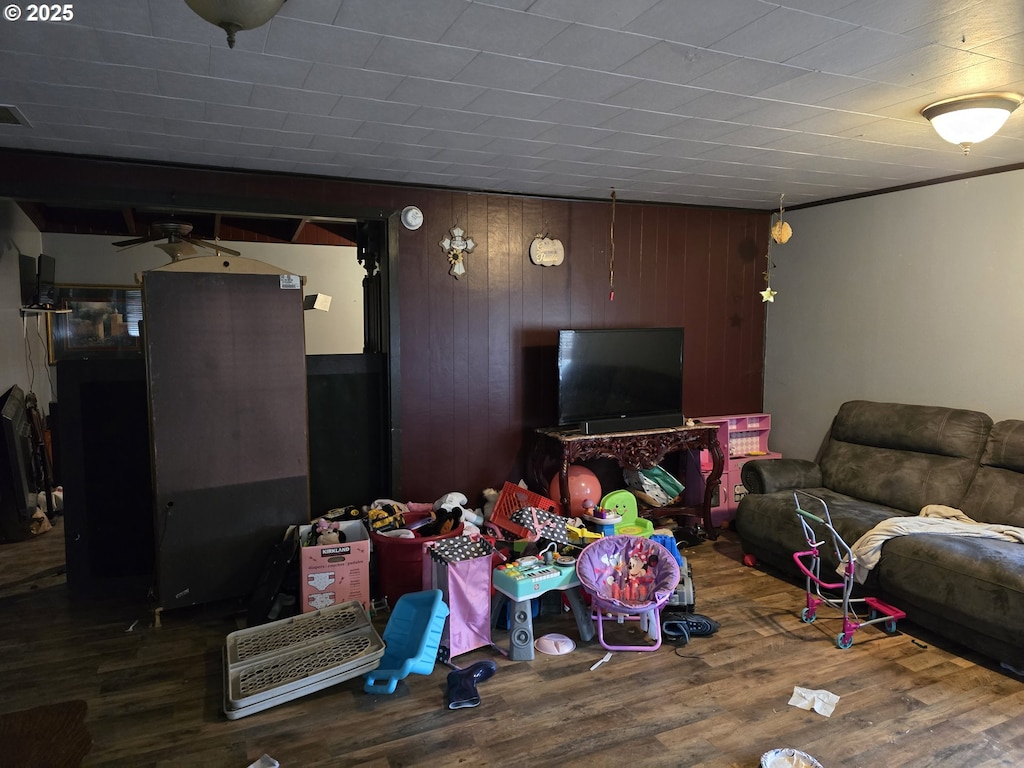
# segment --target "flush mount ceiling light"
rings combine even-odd
[[[278,13],[286,0],[185,0],[186,4],[199,16],[214,25],[222,28],[226,32],[228,45],[233,49],[235,42],[235,32],[256,29],[266,23]]]
[[[992,136],[1001,128],[1011,114],[1021,103],[1024,97],[1015,93],[981,93],[947,99],[932,104],[924,108],[920,113],[928,120],[939,135],[947,141],[960,146],[965,155],[969,153],[971,146]]]

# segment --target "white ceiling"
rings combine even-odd
[[[632,200],[763,209],[799,205],[1024,162],[1024,108],[994,138],[976,146],[968,157],[936,135],[919,110],[938,99],[980,91],[1024,91],[1024,3],[1019,0],[417,0],[289,0],[277,17],[260,29],[239,33],[235,49],[228,49],[223,32],[196,16],[182,0],[79,0],[71,22],[0,21],[0,103],[17,107],[30,126],[0,125],[0,147],[560,197]]]

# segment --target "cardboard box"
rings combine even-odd
[[[369,536],[364,525],[359,520],[340,523],[346,541],[338,544],[300,547],[300,577],[302,612],[310,612],[355,599],[368,611],[370,606],[370,579],[369,575],[370,545]],[[300,526],[300,541],[306,541],[312,526]]]

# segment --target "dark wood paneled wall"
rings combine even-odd
[[[448,490],[462,490],[472,497],[482,488],[520,477],[522,452],[528,448],[531,428],[553,423],[555,416],[554,352],[559,328],[683,325],[685,329],[684,409],[694,416],[761,410],[765,311],[761,298],[769,222],[769,213],[616,203],[614,214],[614,300],[610,299],[612,204],[608,202],[561,201],[510,196],[420,191],[415,195],[427,222],[419,231],[402,233],[400,257],[404,486],[410,498],[431,499]],[[444,253],[438,243],[457,222],[477,244],[466,260],[467,272],[459,281],[449,276]],[[540,232],[562,239],[567,254],[559,267],[535,267],[528,258],[529,242]]]
[[[450,490],[462,490],[474,504],[481,489],[519,476],[521,454],[532,428],[553,417],[555,383],[551,367],[558,328],[679,325],[686,327],[684,407],[688,416],[761,410],[765,305],[760,301],[771,212],[691,208],[618,202],[614,220],[614,301],[609,301],[612,201],[570,201],[353,182],[321,178],[138,164],[0,151],[0,195],[25,200],[103,205],[172,206],[185,210],[239,210],[347,217],[386,217],[412,203],[424,210],[425,223],[418,231],[399,230],[398,276],[400,321],[402,486],[394,492],[405,499],[428,501]],[[457,223],[478,243],[466,260],[467,273],[460,281],[450,277],[441,241]],[[562,239],[567,257],[563,266],[544,268],[530,263],[527,248],[537,232]]]

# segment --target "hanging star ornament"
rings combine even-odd
[[[764,290],[760,292],[762,298],[762,302],[774,302],[774,298],[777,293],[769,286]]]

